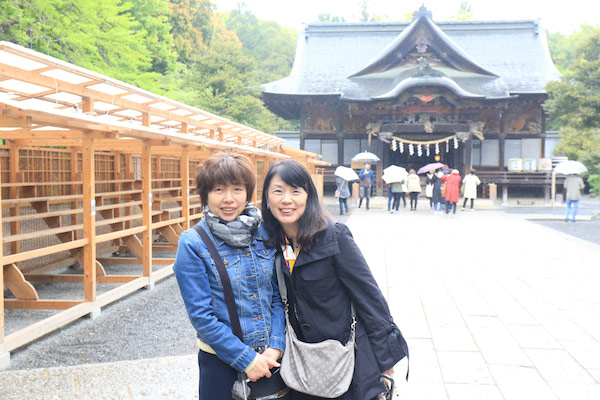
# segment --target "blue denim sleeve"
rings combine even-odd
[[[271,309],[272,317],[272,325],[271,334],[269,342],[269,347],[279,349],[285,352],[285,322],[284,305],[282,301],[277,280],[276,271],[273,271],[271,282],[273,288],[272,305]]]
[[[230,327],[217,319],[212,306],[212,295],[205,264],[199,254],[204,245],[200,243],[200,237],[196,232],[187,230],[180,237],[174,267],[174,271],[190,321],[197,332],[198,338],[210,346],[216,353],[219,358],[239,371],[243,371],[255,358],[256,352],[237,338],[233,333]]]

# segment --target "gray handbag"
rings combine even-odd
[[[286,328],[286,348],[281,363],[281,377],[288,387],[298,392],[324,398],[336,398],[347,392],[353,378],[355,358],[355,335],[356,317],[353,305],[351,305],[352,316],[351,333],[348,341],[345,346],[335,339],[329,339],[316,343],[307,343],[298,339],[294,330],[289,321],[287,291],[283,275],[281,257],[276,255],[276,272],[281,296],[285,306]]]

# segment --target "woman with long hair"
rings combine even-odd
[[[323,208],[310,174],[302,164],[292,159],[274,162],[266,176],[262,196],[262,210],[265,228],[269,236],[267,246],[277,249],[276,257],[280,257],[288,298],[289,319],[295,333],[301,341],[314,343],[333,338],[345,345],[350,338],[352,321],[351,303],[355,310],[357,322],[355,328],[355,362],[353,378],[349,388],[339,399],[369,400],[377,398],[386,389],[379,379],[381,373],[392,374],[394,365],[408,354],[408,348],[400,331],[394,323],[387,304],[366,262],[347,227],[343,224],[331,221]],[[317,399],[321,398],[295,392],[292,399]]]
[[[250,382],[271,376],[270,368],[276,367],[285,347],[285,319],[274,268],[275,250],[265,246],[266,233],[261,225],[261,218],[259,209],[250,203],[256,180],[254,169],[247,157],[233,153],[219,153],[208,158],[200,168],[196,178],[198,192],[204,207],[205,216],[195,227],[182,233],[173,267],[190,320],[197,333],[199,352],[198,356],[199,374],[199,400],[232,399],[232,388],[240,373],[245,372]],[[210,252],[213,246],[225,267],[227,276],[232,288],[242,339],[235,334],[235,323],[230,316],[225,291],[226,279],[221,279],[216,262]],[[206,234],[212,245],[208,247],[201,235]]]

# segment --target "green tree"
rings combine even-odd
[[[234,32],[242,44],[242,50],[245,55],[253,59],[257,66],[256,75],[256,84],[270,82],[287,76],[291,70],[294,57],[296,34],[292,29],[281,27],[277,22],[260,20],[241,4],[237,9],[220,15],[224,21],[227,29]]]
[[[143,30],[146,47],[152,56],[152,64],[151,71],[164,74],[168,71],[173,69],[177,56],[173,43],[173,37],[171,33],[171,26],[169,22],[169,0],[129,0],[132,5],[131,12],[135,20],[139,22],[135,30]]]
[[[473,18],[473,13],[471,5],[466,1],[461,1],[459,8],[456,15],[450,17],[450,20],[463,21],[472,20]]]
[[[193,58],[194,54],[206,47],[211,41],[213,29],[212,22],[212,18],[215,6],[208,0],[170,0],[169,5],[171,10],[169,18],[169,22],[172,27],[171,33],[173,36],[174,44],[178,54],[178,59],[180,62],[187,63]]]
[[[552,82],[547,85],[549,97],[544,106],[549,115],[550,127],[561,131],[561,141],[554,151],[555,154],[564,154],[571,159],[579,160],[585,164],[590,172],[589,182],[592,186],[592,191],[600,192],[600,178],[600,112],[600,29],[591,29],[586,37],[577,34],[576,38],[562,39],[576,44],[573,52],[564,57],[564,74],[559,82]]]
[[[152,53],[146,46],[145,36],[146,32],[131,13],[132,3],[115,0],[96,1],[92,0],[11,0],[1,2],[0,14],[1,20],[11,22],[3,27],[0,38],[67,61],[150,90],[156,90],[160,74],[149,72],[152,67]]]
[[[335,16],[333,16],[329,13],[322,13],[318,15],[318,20],[319,22],[330,23],[342,23],[346,22],[345,17]]]
[[[370,20],[369,5],[369,0],[360,0],[358,1],[359,13],[359,20],[362,22],[366,22]]]

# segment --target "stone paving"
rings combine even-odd
[[[347,221],[389,303],[395,319],[407,339],[411,352],[409,383],[403,381],[407,362],[402,362],[395,368],[400,398],[420,400],[532,399],[575,400],[600,399],[600,252],[599,246],[525,220],[523,215],[514,215],[493,211],[458,212],[454,215],[434,215],[426,209],[413,212],[402,209],[397,215],[382,211],[381,204],[374,203],[372,211],[356,210]],[[197,376],[195,355],[146,360],[33,370],[0,372],[0,399],[195,399]]]

